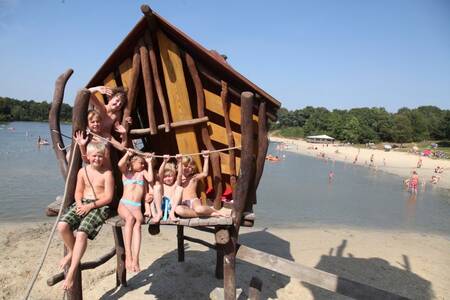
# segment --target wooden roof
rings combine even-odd
[[[192,39],[176,27],[154,12],[150,11],[155,21],[157,28],[161,30],[181,48],[186,51],[197,61],[205,65],[210,72],[214,74],[220,74],[220,79],[227,81],[232,88],[239,94],[244,91],[249,91],[254,93],[267,103],[267,112],[270,119],[276,120],[276,113],[282,104],[262,89],[253,83],[230,66],[217,52],[208,50]],[[101,84],[106,77],[126,58],[132,55],[135,46],[139,39],[143,36],[145,31],[148,27],[147,19],[144,15],[141,19],[112,53],[92,78],[86,86],[89,87]]]

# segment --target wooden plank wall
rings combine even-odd
[[[157,51],[157,61],[161,66],[163,78],[159,78],[163,84],[163,89],[166,94],[172,122],[191,120],[198,117],[193,115],[191,108],[187,83],[184,70],[181,49],[160,30],[156,30],[154,45]],[[231,135],[228,134],[224,118],[225,110],[220,90],[211,91],[208,87],[204,89],[206,115],[214,114],[214,118],[210,118],[207,125],[211,140],[214,142],[216,149],[228,148],[232,136],[235,145],[240,147],[242,138],[240,133],[241,109],[237,102],[226,98],[228,105],[229,124],[228,131],[231,127]],[[165,140],[169,135],[175,137],[177,146],[176,152],[183,153],[195,153],[200,152],[199,145],[203,145],[202,141],[197,141],[196,130],[193,125],[180,128],[173,128],[167,133],[158,133],[152,137],[151,150],[159,154],[165,154],[161,148],[161,139]],[[133,76],[133,53],[129,57],[125,58],[115,71],[108,74],[103,81],[104,85],[112,88],[117,87],[119,83],[129,90]],[[221,172],[228,181],[224,183],[228,188],[230,185],[230,177],[233,173],[230,166],[230,155],[227,151],[220,153],[220,162]],[[240,150],[235,150],[235,165],[237,176],[239,176],[240,166]],[[254,136],[256,140],[258,119],[257,112],[252,115],[255,131]],[[199,156],[192,156],[199,171],[202,169],[202,162]],[[161,112],[159,103],[155,102],[155,111]],[[138,85],[143,89],[143,82],[141,76]],[[137,101],[144,101],[143,97],[138,97]],[[99,99],[103,100],[102,95],[96,95]],[[135,123],[132,128],[139,128]],[[255,157],[257,154],[257,147],[255,147]],[[211,177],[207,183],[211,185]],[[161,120],[160,115],[155,118]],[[143,107],[137,104],[136,108]],[[205,198],[204,192],[201,198]]]

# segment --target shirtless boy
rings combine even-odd
[[[175,211],[178,216],[191,218],[201,216],[225,216],[221,212],[211,207],[202,205],[201,201],[197,195],[197,188],[198,182],[208,176],[209,164],[209,151],[203,151],[202,153],[204,160],[203,171],[197,174],[194,162],[191,156],[183,156],[182,163],[181,178],[179,178],[179,184],[183,189],[181,205],[177,206]]]
[[[63,284],[63,289],[68,290],[73,286],[73,279],[75,272],[79,266],[82,257],[87,247],[87,238],[93,240],[100,230],[102,225],[108,216],[108,205],[111,201],[113,197],[114,187],[114,179],[111,171],[106,169],[103,164],[104,160],[105,147],[103,144],[90,142],[87,147],[87,157],[90,164],[79,170],[77,177],[77,182],[74,197],[75,201],[70,207],[67,213],[61,219],[58,225],[58,230],[68,251],[67,255],[60,261],[60,268],[69,267],[66,278]],[[72,232],[77,229],[76,237]]]

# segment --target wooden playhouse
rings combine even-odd
[[[215,51],[207,50],[146,6],[142,5],[143,17],[113,52],[89,82],[85,88],[100,85],[115,87],[122,86],[127,89],[128,103],[124,110],[124,118],[131,115],[133,122],[131,126],[123,122],[129,133],[129,145],[133,145],[139,150],[158,154],[197,153],[205,149],[212,151],[210,174],[201,187],[202,202],[208,197],[216,208],[222,207],[224,194],[232,192],[231,217],[182,219],[178,223],[160,222],[178,227],[178,261],[184,261],[184,240],[201,243],[217,250],[216,277],[224,278],[225,298],[235,300],[235,260],[240,226],[252,226],[255,219],[252,208],[256,201],[256,190],[263,172],[268,145],[268,120],[275,121],[280,105],[278,101],[240,74],[226,62],[226,58]],[[65,85],[73,70],[69,70],[58,78],[49,120],[53,144],[62,174],[66,180],[66,194],[62,207],[67,208],[73,201],[77,173],[81,165],[81,156],[76,146],[72,144],[71,165],[67,161],[59,126],[59,112],[63,97]],[[82,263],[73,289],[68,296],[72,299],[82,299],[81,271],[102,264],[113,256],[117,256],[117,284],[126,285],[126,272],[124,266],[124,252],[120,218],[114,217],[106,222],[112,225],[116,244],[115,249],[94,262]],[[86,88],[78,92],[73,111],[73,132],[86,129],[86,116],[89,104],[90,92]],[[184,225],[215,234],[216,245],[211,245],[204,241],[184,235]],[[119,171],[115,167],[116,189],[113,206],[117,206],[122,190]],[[63,279],[64,274],[57,274],[48,280],[50,286]],[[122,153],[112,151],[113,167]],[[197,167],[201,168],[200,156],[194,156]],[[100,101],[107,101],[101,94],[96,95]]]

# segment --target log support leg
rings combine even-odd
[[[184,226],[177,225],[177,234],[178,252],[178,261],[180,262],[184,262],[185,253],[184,248]]]
[[[217,279],[223,279],[224,275],[223,271],[224,263],[224,247],[221,245],[217,245],[216,254],[216,268],[215,275]]]
[[[68,300],[83,300],[82,285],[81,269],[80,266],[76,270],[73,281],[73,285],[71,289],[66,291],[66,295]],[[66,277],[66,276],[68,268],[67,266],[64,273],[64,277]]]
[[[230,238],[228,242],[224,246],[223,266],[224,284],[224,300],[236,300],[236,289],[235,268],[236,246],[236,239]]]
[[[127,286],[126,278],[125,257],[125,253],[124,242],[121,227],[119,226],[112,226],[113,233],[115,242],[116,254],[117,261],[116,274],[116,287],[121,285],[122,286]]]

